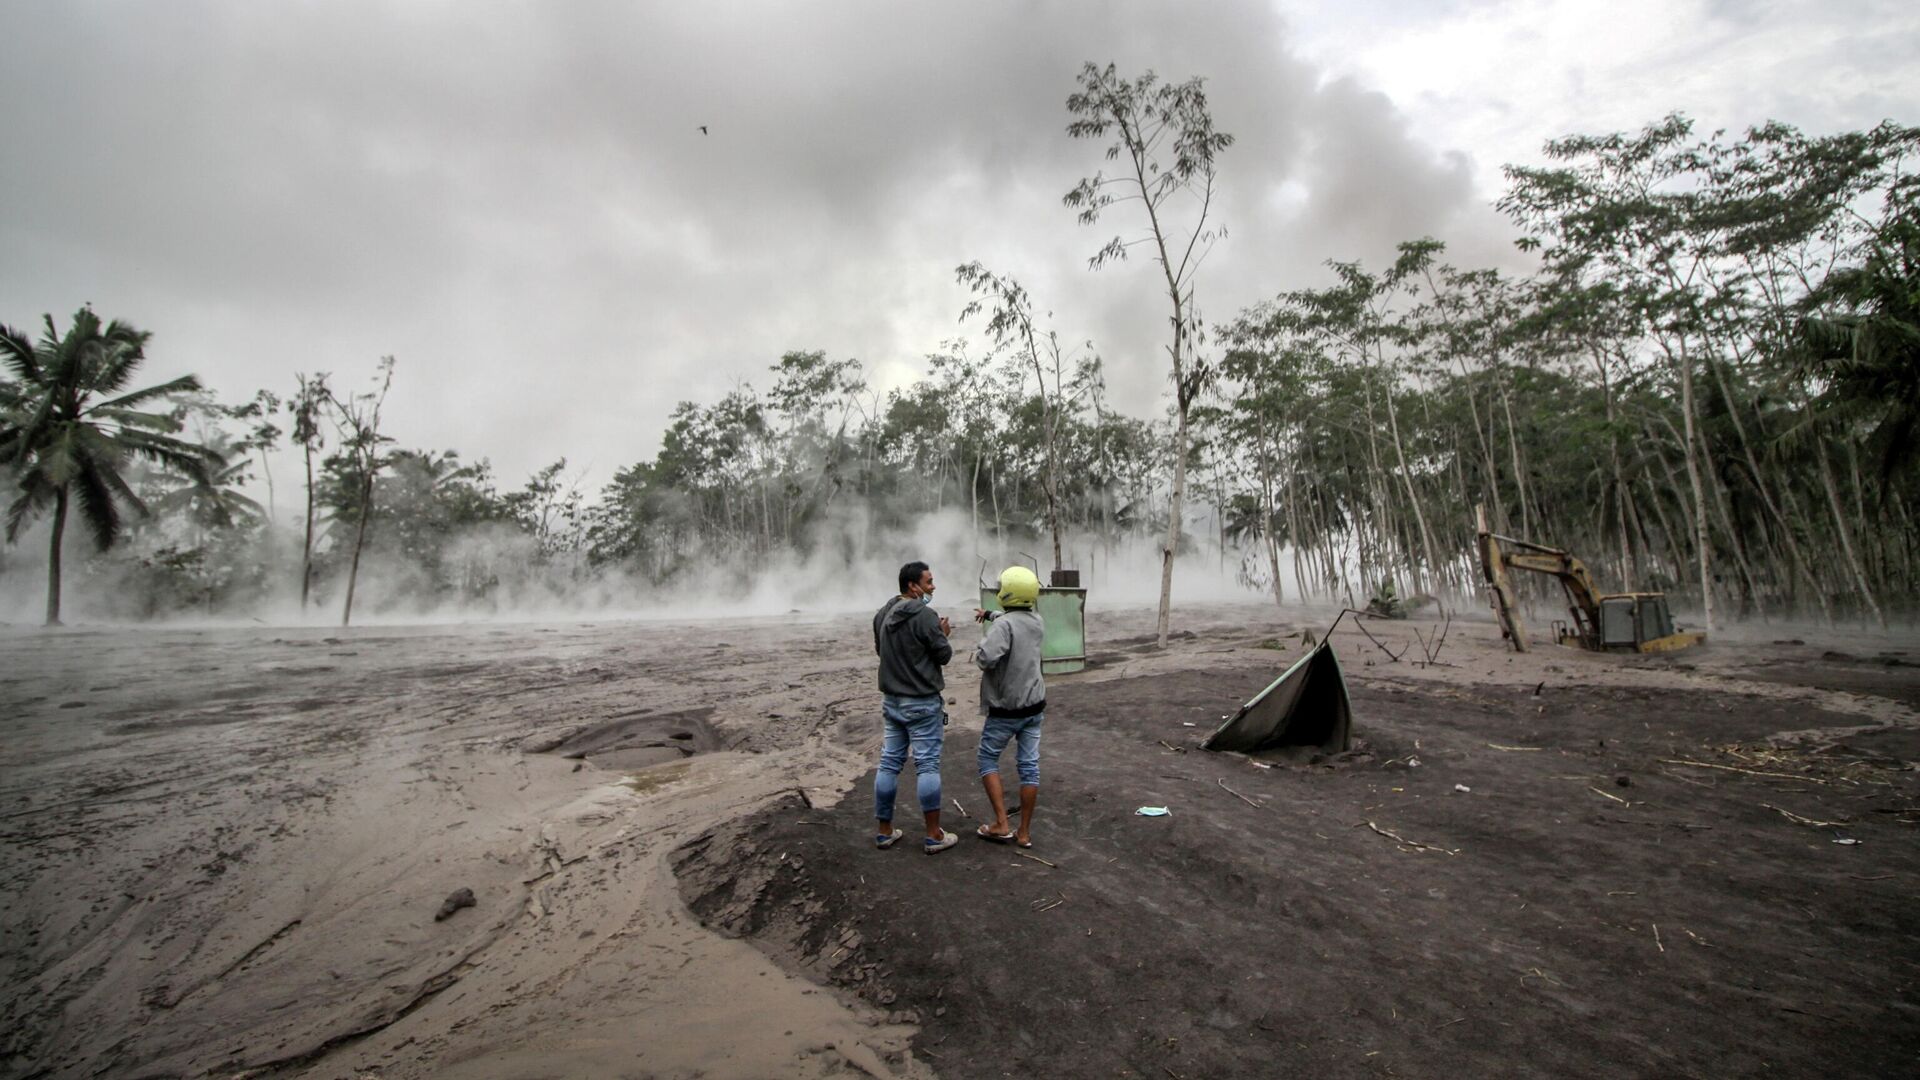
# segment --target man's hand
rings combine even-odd
[[[945,616],[940,616],[938,622],[939,628],[943,635],[951,637],[952,629],[949,618]]]
[[[979,608],[973,609],[973,618],[976,623],[984,622],[987,618],[987,612]]]

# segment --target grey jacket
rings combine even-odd
[[[984,638],[974,655],[975,664],[983,671],[981,683],[981,705],[987,715],[1020,718],[1035,715],[1045,708],[1045,688],[1042,667],[1043,620],[1035,611],[1015,609],[1000,614],[991,622]]]
[[[895,596],[875,614],[873,623],[876,651],[880,659],[879,690],[888,695],[919,697],[938,695],[944,691],[944,677],[941,669],[952,658],[952,647],[946,635],[941,632],[937,614],[920,599],[904,599]]]

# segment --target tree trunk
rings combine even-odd
[[[1826,494],[1845,560],[1864,603],[1884,629],[1887,622],[1875,598],[1855,549],[1855,544],[1824,447],[1815,445],[1814,452],[1824,490]]]
[[[1752,608],[1765,619],[1765,610],[1758,598],[1758,587],[1744,543],[1728,504],[1725,487],[1713,473],[1708,475],[1708,487],[1713,496],[1713,507],[1728,535],[1729,544],[1742,585],[1744,601],[1741,614],[1744,619]],[[1712,457],[1704,443],[1700,449],[1703,460]]]
[[[1045,446],[1045,467],[1043,490],[1052,543],[1053,568],[1057,570],[1062,566],[1061,530],[1057,494],[1057,471],[1055,446],[1059,383],[1058,348],[1055,344],[1056,392],[1054,397],[1049,397],[1033,331],[1029,322],[1025,326],[1029,357],[1034,369],[1042,407],[1042,427]]]
[[[305,446],[306,506],[302,559],[301,608],[303,615],[308,605],[311,580],[311,559],[313,540],[315,497],[312,466],[312,447],[310,442]]]
[[[1807,580],[1825,608],[1827,603],[1817,586],[1813,584],[1791,524],[1775,499],[1767,484],[1755,451],[1740,415],[1740,409],[1724,371],[1724,365],[1716,363],[1711,366],[1739,438],[1755,490],[1765,508],[1779,526],[1790,560],[1793,574]]]
[[[1667,546],[1667,558],[1675,587],[1683,580],[1688,553],[1683,545],[1684,535],[1667,516],[1661,501],[1659,491],[1654,488],[1652,478],[1647,478],[1649,501]],[[1667,477],[1668,488],[1675,498],[1679,510],[1684,514],[1689,508],[1671,466],[1662,455],[1658,458]],[[1648,431],[1649,439],[1653,438],[1652,432]]]
[[[351,559],[349,580],[346,593],[341,626],[349,626],[357,579],[357,572],[371,509],[372,495],[372,469],[369,464],[366,481],[363,485],[362,500],[354,547]]]
[[[1176,431],[1173,482],[1170,496],[1167,541],[1163,551],[1157,627],[1157,647],[1164,649],[1169,641],[1170,617],[1170,602],[1174,560],[1180,538],[1181,516],[1187,469],[1188,412],[1184,389],[1181,385],[1182,373],[1176,356],[1177,427]]]
[[[1424,512],[1412,481],[1397,420],[1397,414],[1391,382],[1393,371],[1387,368],[1390,382],[1385,391],[1390,423],[1390,430],[1401,477],[1416,522],[1425,560],[1424,572],[1420,575],[1410,574],[1410,593],[1429,591],[1425,586],[1438,568],[1436,551]]]
[[[56,489],[56,500],[51,532],[48,566],[48,589],[45,626],[61,626],[60,614],[61,606],[62,545],[69,502],[68,487],[63,485]]]
[[[1693,522],[1699,578],[1702,591],[1703,618],[1708,634],[1715,633],[1716,625],[1712,593],[1710,538],[1708,526],[1707,501],[1697,447],[1693,382],[1691,359],[1683,338],[1676,361],[1681,379],[1685,466],[1693,498]]]
[[[1516,424],[1511,405],[1511,396],[1503,385],[1500,395],[1502,406],[1506,417],[1509,436],[1509,449],[1520,508],[1522,537],[1539,542],[1537,537],[1533,536],[1533,527],[1531,523],[1531,498],[1529,492]]]
[[[1277,544],[1272,531],[1272,523],[1276,513],[1272,489],[1271,462],[1266,432],[1265,418],[1261,415],[1258,427],[1260,471],[1262,494],[1262,532],[1268,551],[1276,605],[1284,606],[1283,584],[1281,575]]]
[[[971,535],[975,543],[979,542],[980,535],[979,526],[979,506],[980,502],[978,491],[982,455],[976,455],[971,477],[970,492]]]
[[[274,524],[276,513],[276,500],[274,483],[265,446],[260,448],[259,456],[262,466],[263,474],[269,493],[269,500],[267,506],[267,521],[270,526]]]
[[[998,493],[998,462],[996,458],[989,472],[989,489],[994,520],[996,542],[1003,547],[1005,543],[1004,527]]]

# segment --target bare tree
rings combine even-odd
[[[996,275],[977,261],[956,268],[957,280],[969,287],[975,298],[966,305],[960,317],[962,321],[981,312],[989,299],[993,304],[986,327],[997,348],[1011,344],[1019,357],[1025,360],[1034,373],[1041,409],[1045,464],[1042,481],[1047,521],[1051,532],[1053,565],[1056,570],[1063,565],[1057,443],[1063,391],[1063,356],[1057,334],[1052,329],[1040,334],[1034,324],[1031,298],[1024,287],[1009,275]],[[1051,393],[1042,359],[1043,350],[1051,359],[1053,383]]]
[[[342,448],[351,457],[360,485],[357,523],[341,626],[350,624],[359,564],[372,507],[374,478],[386,459],[379,448],[392,440],[379,434],[380,413],[392,380],[395,360],[387,355],[377,365],[378,392],[358,394],[344,400],[322,384],[322,391],[333,408]]]
[[[1110,140],[1105,159],[1121,163],[1119,175],[1109,177],[1100,172],[1081,180],[1063,199],[1085,225],[1094,225],[1114,203],[1138,201],[1146,217],[1147,233],[1132,240],[1117,235],[1089,260],[1096,270],[1110,260],[1124,259],[1132,245],[1150,243],[1155,263],[1161,268],[1171,312],[1169,353],[1175,394],[1176,422],[1167,537],[1163,552],[1157,643],[1163,648],[1168,640],[1173,563],[1179,542],[1187,473],[1190,407],[1213,373],[1195,351],[1201,340],[1201,324],[1195,309],[1194,288],[1198,268],[1224,229],[1207,227],[1215,184],[1215,157],[1233,143],[1233,136],[1214,131],[1201,78],[1163,84],[1151,71],[1130,81],[1119,76],[1114,65],[1086,64],[1079,76],[1080,90],[1069,97],[1066,107],[1076,118],[1067,126],[1070,137]]]
[[[321,410],[330,397],[327,387],[327,373],[322,373],[310,378],[305,373],[296,373],[298,391],[286,404],[293,417],[292,437],[302,446],[306,480],[306,496],[300,596],[302,612],[307,608],[312,578],[311,565],[314,527],[315,493],[313,470],[314,452],[324,443],[319,424]]]

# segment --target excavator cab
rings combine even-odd
[[[1662,651],[1697,643],[1691,636],[1684,642],[1666,642],[1677,635],[1665,595],[1656,593],[1602,595],[1598,600],[1599,618],[1595,641],[1568,640],[1569,635],[1561,634],[1561,643],[1602,650],[1639,652]]]

